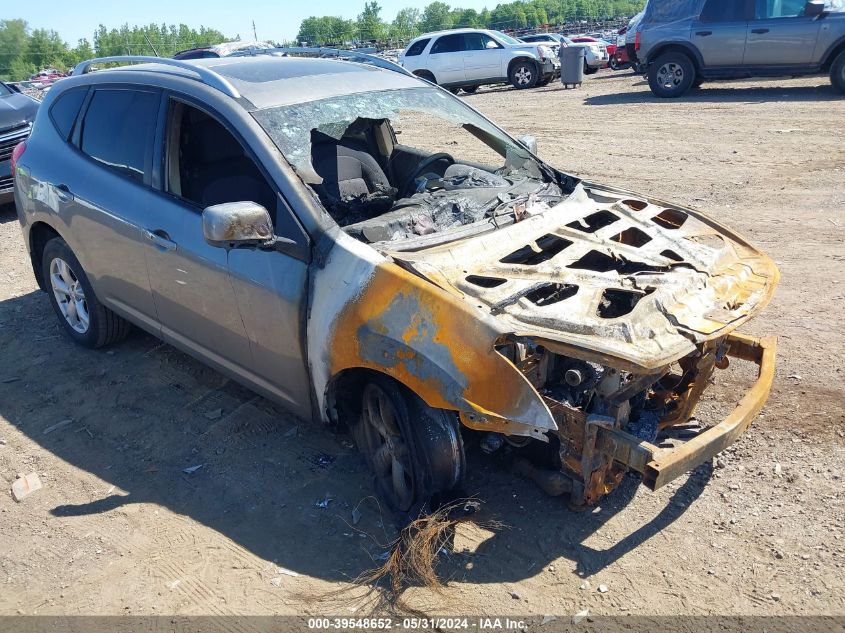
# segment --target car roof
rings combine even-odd
[[[494,31],[490,29],[468,28],[460,28],[456,29],[449,29],[433,32],[425,33],[414,39],[416,40],[450,34],[479,33],[490,33]]]
[[[184,67],[147,63],[104,70],[82,76],[116,80],[116,75],[124,82],[135,73],[152,72],[192,79],[197,79],[188,66],[194,65],[204,67],[221,75],[240,93],[243,105],[249,110],[261,109],[371,91],[424,87],[429,85],[412,76],[366,64],[332,59],[307,57],[282,57],[267,55],[184,60]]]

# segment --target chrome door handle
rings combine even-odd
[[[68,186],[64,184],[59,184],[54,187],[57,196],[60,201],[65,202],[71,202],[75,199],[73,194],[70,190]]]
[[[712,31],[696,31],[695,35],[696,34],[698,36],[707,36],[712,35]]]
[[[176,242],[172,241],[169,236],[165,231],[159,229],[152,231],[144,229],[143,232],[146,238],[152,242],[157,247],[167,251],[171,251],[176,250],[177,246]]]

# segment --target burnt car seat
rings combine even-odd
[[[312,164],[316,173],[323,179],[323,183],[314,187],[324,204],[338,222],[344,223],[343,220],[355,221],[362,216],[369,217],[382,213],[390,209],[396,198],[397,191],[390,183],[386,174],[373,156],[360,144],[348,139],[336,139],[318,132],[312,132]]]

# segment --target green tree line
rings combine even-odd
[[[375,0],[365,2],[364,9],[355,20],[334,16],[311,16],[302,21],[296,39],[311,45],[319,45],[391,40],[405,41],[422,33],[444,29],[465,27],[499,29],[523,29],[548,24],[561,24],[578,20],[595,20],[634,15],[644,8],[645,0],[519,0],[480,10],[455,8],[444,2],[437,0],[420,9],[412,7],[401,9],[390,23],[381,18],[381,6]]]
[[[57,31],[45,29],[30,29],[26,21],[19,19],[0,20],[0,79],[11,81],[26,79],[42,68],[56,68],[63,71],[69,70],[79,62],[93,57],[125,54],[171,56],[181,50],[198,46],[212,45],[233,39],[216,30],[203,27],[196,29],[183,25],[170,25],[124,26],[108,29],[101,24],[95,31],[92,42],[85,38],[81,39],[72,47],[62,40]]]

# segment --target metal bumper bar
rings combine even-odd
[[[662,449],[622,431],[605,427],[598,427],[597,443],[600,451],[608,453],[616,460],[643,474],[643,483],[652,490],[656,490],[713,457],[730,445],[745,431],[764,405],[768,397],[774,377],[776,345],[776,337],[756,338],[734,333],[726,337],[729,344],[728,357],[755,363],[758,367],[758,375],[755,382],[728,417],[679,446],[671,449]]]

